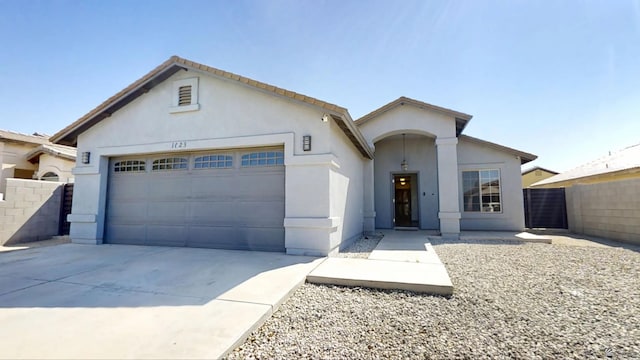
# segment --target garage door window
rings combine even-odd
[[[146,168],[145,167],[145,160],[124,160],[120,161],[114,163],[114,172],[118,173],[123,172],[145,172]]]
[[[195,169],[223,168],[233,168],[233,160],[232,156],[226,155],[212,154],[210,155],[200,156],[195,158],[194,165]]]
[[[179,158],[174,157],[170,158],[166,158],[154,160],[152,166],[152,171],[157,171],[178,170],[186,170],[188,166],[188,162],[187,158]]]
[[[242,156],[242,167],[267,166],[284,165],[284,156],[282,151],[268,151],[266,152],[257,152],[246,154]]]

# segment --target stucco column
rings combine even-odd
[[[437,153],[439,204],[439,209],[440,231],[443,237],[454,238],[458,238],[460,231],[460,222],[461,214],[459,209],[458,176],[457,146],[458,140],[456,137],[444,138],[439,137],[436,139]]]
[[[363,166],[363,180],[364,182],[363,187],[364,191],[363,208],[363,232],[366,234],[373,234],[375,231],[375,197],[374,174],[374,160],[367,160]]]

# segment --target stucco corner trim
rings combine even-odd
[[[440,219],[461,219],[461,213],[459,212],[439,212],[438,215]]]
[[[458,144],[458,138],[456,137],[444,138],[438,137],[435,142],[437,146],[442,145],[454,145]]]
[[[284,218],[284,228],[306,228],[329,229],[333,230],[337,228],[341,220],[341,217],[330,217],[326,218]]]
[[[71,214],[67,215],[67,221],[73,223],[95,223],[97,222],[97,218],[95,214]]]

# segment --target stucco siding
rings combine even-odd
[[[507,230],[518,231],[524,229],[524,215],[520,159],[513,155],[460,139],[458,146],[458,160],[459,178],[462,179],[462,171],[469,170],[500,169],[501,202],[502,212],[464,212],[462,180],[459,181],[461,219],[460,224],[461,230]]]
[[[39,164],[38,168],[37,177],[40,178],[49,172],[55,173],[59,178],[59,182],[73,182],[73,178],[72,169],[75,165],[74,161],[69,160],[54,156],[44,153],[39,156]]]
[[[444,138],[455,137],[455,118],[432,111],[426,111],[412,105],[404,105],[390,110],[373,119],[366,122],[358,127],[371,145],[387,136],[403,133],[416,133],[429,136],[435,136]]]
[[[337,157],[332,152],[332,122],[320,121],[325,110],[288,98],[280,97],[237,82],[214,77],[194,71],[181,71],[78,136],[78,152],[91,151],[91,164],[85,165],[78,162],[74,170],[75,190],[71,222],[71,239],[78,242],[101,243],[103,235],[106,190],[109,157],[136,154],[146,154],[270,146],[284,146],[285,160],[285,245],[289,254],[324,255],[343,238],[342,231],[335,241],[333,214],[339,214],[331,208],[331,165]],[[170,113],[174,80],[199,77],[198,111]],[[353,164],[349,156],[357,150],[352,147],[340,157],[347,169]],[[303,135],[312,135],[312,151],[304,152],[302,148]],[[346,215],[338,216],[351,219],[352,207],[361,207],[361,199],[347,206]],[[349,181],[348,192],[363,192],[350,182],[355,174],[345,173]],[[354,236],[355,226],[350,223],[344,236]]]
[[[331,217],[339,219],[336,231],[331,237],[331,248],[335,249],[340,246],[348,245],[362,234],[363,230],[364,183],[363,170],[364,162],[373,160],[364,159],[337,125],[332,123],[331,131],[332,135],[331,150],[335,157],[336,166],[332,166],[330,179],[331,183],[330,187]]]
[[[412,208],[412,215],[417,209],[419,216],[419,226],[423,229],[439,229],[438,211],[439,207],[438,202],[437,153],[434,139],[423,136],[412,135],[406,138],[406,159],[409,165],[408,173],[417,173],[418,179],[418,198],[419,209]],[[393,137],[378,141],[375,145],[374,181],[375,193],[376,228],[393,228],[393,195],[392,174],[404,173],[400,166],[403,154],[402,137]]]

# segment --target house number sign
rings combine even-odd
[[[172,142],[171,148],[174,149],[186,148],[187,146],[187,142],[185,141],[176,141]]]

